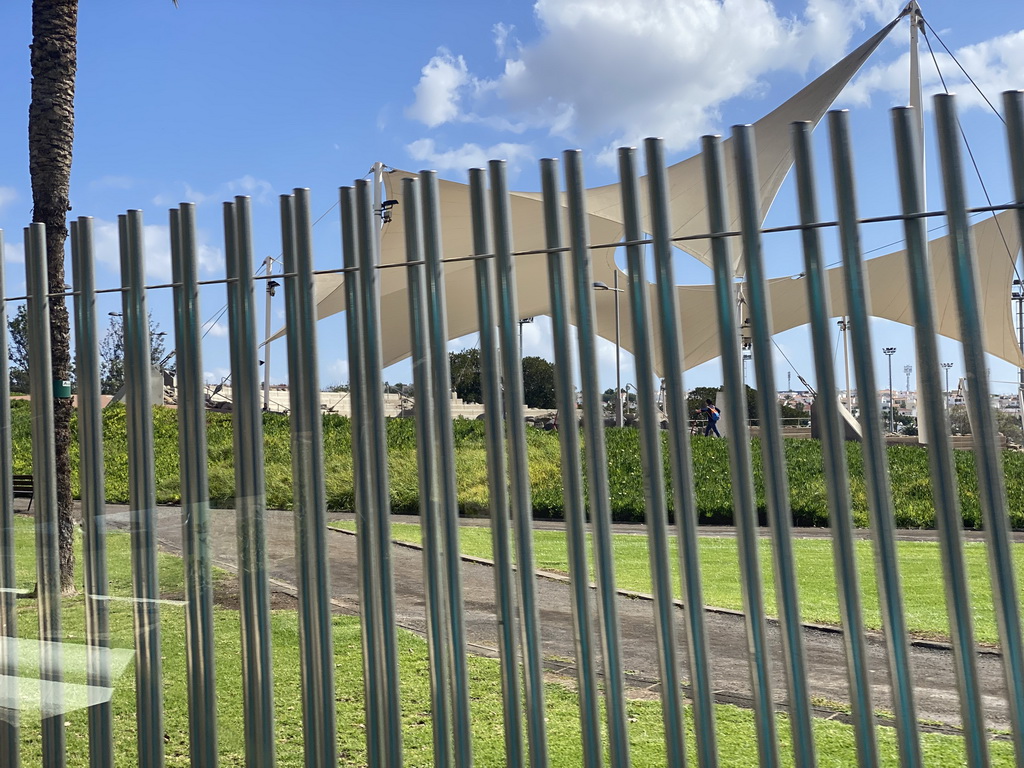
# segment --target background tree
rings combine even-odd
[[[542,358],[532,356],[523,358],[522,365],[524,400],[527,407],[541,409],[556,409],[554,364]]]
[[[478,348],[473,348],[449,353],[450,374],[452,386],[459,398],[468,403],[482,403],[482,396],[480,378],[480,352]]]
[[[117,394],[124,386],[125,382],[124,357],[124,332],[123,319],[118,316],[113,318],[100,344],[100,357],[101,393],[111,395]],[[159,325],[149,316],[149,332],[151,348],[150,360],[153,366],[167,370],[163,364],[167,355],[164,342],[165,334],[159,331]]]
[[[53,377],[57,380],[70,379],[71,367],[69,314],[63,295],[65,288],[65,263],[66,219],[70,206],[69,189],[74,131],[74,109],[78,0],[33,0],[30,58],[32,80],[28,124],[29,167],[33,201],[33,221],[46,225],[46,252],[48,287],[50,293],[51,359]],[[62,592],[74,592],[74,524],[72,509],[70,452],[72,403],[71,398],[55,398],[53,403],[57,494],[58,542]]]
[[[15,313],[8,321],[8,328],[10,339],[8,351],[9,359],[10,389],[12,393],[29,393],[27,318],[27,308],[26,304],[21,304]]]

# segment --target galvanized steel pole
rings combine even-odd
[[[976,261],[973,253],[960,151],[959,123],[953,95],[941,94],[934,99],[951,247],[950,251],[963,347],[965,373],[968,380],[967,399],[973,412],[972,429],[975,436],[974,456],[989,560],[989,570],[1007,690],[1010,718],[1018,764],[1024,765],[1024,649],[1022,645],[1020,609],[1016,595],[1018,587],[1013,559],[1001,454],[997,442],[998,433],[992,411],[981,316],[982,298]],[[949,363],[944,364],[948,391]]]
[[[126,399],[128,427],[128,453],[133,595],[136,644],[136,694],[139,730],[138,735],[139,764],[141,768],[159,768],[164,762],[164,737],[162,699],[162,660],[160,644],[159,601],[160,596],[157,564],[152,404],[150,394],[151,352],[144,269],[144,238],[142,211],[132,210],[119,217],[121,244],[122,304],[124,335]]]
[[[265,523],[266,501],[263,441],[255,437],[263,435],[263,422],[256,403],[252,382],[258,379],[255,355],[256,344],[253,308],[253,291],[248,246],[248,217],[239,217],[236,203],[226,202],[223,206],[226,262],[228,319],[233,393],[235,496],[235,507],[239,562],[242,682],[246,759],[254,766],[274,766],[275,756],[273,679]],[[244,225],[246,236],[240,235]]]
[[[910,283],[911,303],[916,330],[917,353],[919,361],[919,414],[919,424],[928,429],[932,447],[928,454],[945,581],[947,610],[961,705],[968,765],[977,768],[988,764],[989,752],[975,656],[973,620],[964,559],[962,529],[963,525],[949,436],[943,426],[944,411],[927,405],[939,402],[940,390],[935,314],[930,261],[928,257],[926,222],[920,215],[924,210],[915,125],[916,118],[911,108],[897,108],[892,111]]]
[[[508,464],[505,446],[505,412],[502,400],[502,366],[498,351],[499,347],[493,258],[480,258],[474,264],[480,336],[480,379],[482,399],[485,406],[485,428],[493,556],[495,567],[495,595],[498,617],[499,658],[501,666],[506,765],[512,766],[526,765],[526,756],[523,743],[522,702],[516,629],[516,600],[513,570],[514,555],[510,527],[507,472]],[[470,169],[470,205],[473,227],[473,250],[475,255],[483,256],[491,253],[492,238],[489,225],[486,172],[482,169]]]
[[[186,629],[190,732],[190,755],[193,766],[212,767],[217,765],[217,711],[214,654],[213,584],[209,551],[209,494],[207,466],[206,413],[201,352],[199,298],[195,236],[194,204],[186,204],[170,212],[177,371],[176,375],[178,387],[179,463],[181,474],[182,544],[187,602]],[[235,389],[235,402],[239,402],[239,392]]]
[[[732,140],[735,153],[744,263],[746,267],[752,348],[755,361],[761,444],[765,483],[765,499],[773,548],[776,589],[781,621],[780,625],[789,695],[794,747],[794,764],[800,768],[808,768],[816,762],[803,644],[803,632],[795,573],[787,472],[777,405],[770,323],[771,314],[762,251],[758,197],[759,185],[752,125],[734,126]]]
[[[740,575],[743,600],[754,715],[760,764],[764,768],[773,768],[780,763],[770,672],[757,526],[757,514],[752,477],[748,419],[742,418],[728,433],[734,516],[738,542]],[[725,233],[729,231],[726,198],[725,165],[720,136],[706,136],[701,140],[714,276],[714,284],[726,404],[731,414],[745,413],[747,408],[734,290],[732,259]]]
[[[13,449],[12,444],[10,398],[10,376],[8,350],[6,286],[4,274],[4,231],[0,229],[0,553],[4,553],[0,560],[0,673],[3,681],[0,685],[0,693],[9,701],[18,696],[17,684],[17,630],[15,557],[8,555],[14,551]],[[0,720],[0,761],[12,768],[18,768],[20,760],[20,733],[18,712],[11,709],[7,718]]]
[[[82,509],[83,552],[85,584],[88,685],[112,687],[109,649],[110,643],[106,537],[105,500],[104,443],[100,394],[100,362],[98,354],[93,239],[93,220],[87,216],[71,223],[73,281],[75,286],[74,314],[76,343],[76,372],[78,403],[78,432],[80,456],[80,486]],[[112,703],[104,701],[89,708],[89,740],[91,765],[107,766],[114,760]]]
[[[902,765],[915,768],[922,764],[906,625],[896,547],[894,514],[885,442],[875,398],[868,398],[861,403],[862,448],[864,453],[865,480],[875,555],[875,571],[885,638],[898,746]],[[848,113],[834,112],[829,114],[829,125],[836,204],[844,266],[846,303],[852,326],[854,362],[858,391],[867,391],[874,386],[875,379],[870,326],[867,310],[868,299],[857,212]],[[894,407],[891,365],[894,348],[888,348],[890,404],[890,418]]]

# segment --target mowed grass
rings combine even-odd
[[[897,542],[897,549],[902,580],[904,605],[909,631],[919,637],[945,638],[949,633],[938,544],[929,542]],[[840,621],[831,541],[820,539],[793,539],[797,579],[803,619],[808,622],[839,625]],[[705,603],[710,606],[743,610],[736,539],[722,537],[700,537],[700,560]],[[990,584],[986,545],[970,542],[964,547],[977,641],[994,644],[998,641]],[[613,537],[617,587],[643,593],[652,592],[647,540],[645,535],[618,534]],[[871,541],[863,540],[855,542],[864,617],[869,628],[882,629]],[[534,552],[537,569],[568,573],[566,538],[562,531],[534,531]],[[491,529],[465,525],[459,529],[462,554],[490,559],[492,552]],[[760,545],[764,597],[769,615],[776,615],[774,571],[770,541],[762,538]],[[393,539],[419,544],[421,539],[419,523],[392,523]],[[1013,549],[1019,595],[1024,594],[1024,544],[1014,544]],[[679,562],[674,537],[671,541],[673,576],[676,594],[680,598]],[[354,523],[333,524],[354,531]],[[595,577],[591,558],[591,580]]]
[[[277,765],[304,766],[300,693],[301,688],[297,616],[293,610],[275,610],[271,617],[275,702]],[[366,766],[360,623],[352,617],[334,618],[335,675],[338,743],[341,766]],[[214,612],[220,766],[244,766],[240,629],[237,611],[218,606]],[[189,766],[184,608],[165,603],[160,610],[162,649],[166,765]],[[427,645],[418,636],[399,631],[401,690],[405,765],[426,767],[433,764]],[[470,656],[469,661],[473,748],[476,765],[487,767],[505,765],[499,667],[495,661]],[[546,684],[546,721],[551,765],[581,766],[578,702],[571,681]],[[651,700],[630,700],[627,710],[633,765],[643,768],[665,765],[660,704]],[[716,707],[718,743],[722,766],[744,766],[757,764],[755,730],[750,711],[726,705]],[[130,664],[116,682],[113,700],[116,766],[136,766],[134,675]],[[848,765],[856,763],[852,727],[819,718],[814,724],[820,765]],[[127,598],[131,594],[129,541],[127,534],[113,533],[108,538],[111,594]],[[927,765],[954,766],[965,764],[962,738],[928,733],[922,737]],[[19,588],[30,588],[35,581],[32,520],[16,520],[16,575]],[[65,717],[68,750],[67,766],[88,766],[86,710],[75,710]],[[33,766],[42,764],[38,712],[21,716],[21,765]],[[114,648],[132,648],[134,644],[130,601],[111,601],[111,637]],[[161,593],[174,599],[183,593],[182,561],[174,556],[159,555]],[[84,597],[64,598],[64,636],[67,643],[83,643]],[[36,637],[35,600],[19,600],[18,623],[21,638]],[[878,728],[882,765],[899,765],[893,729]],[[994,766],[1013,765],[1012,746],[1000,740],[991,744]],[[783,764],[791,765],[788,720],[778,717]],[[216,571],[217,593],[234,583],[235,576]],[[691,760],[697,759],[689,710],[686,723]],[[81,670],[69,671],[68,678],[81,678]],[[31,676],[31,664],[25,664],[20,673]]]

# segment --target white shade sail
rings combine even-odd
[[[792,165],[790,124],[795,121],[818,122],[840,91],[894,26],[895,20],[773,112],[754,123],[762,221]],[[1000,298],[983,303],[986,352],[1016,365],[1024,364],[1015,335],[1007,295],[1020,242],[1014,217],[1006,212],[972,227],[983,295]],[[720,355],[713,286],[677,286],[686,369]],[[673,237],[697,236],[708,231],[701,156],[696,155],[668,168],[671,203],[670,213]],[[391,365],[411,355],[406,270],[386,268],[379,275],[384,365]],[[912,325],[903,250],[866,261],[872,316]],[[472,227],[467,184],[438,180],[443,256],[452,259],[472,254]],[[478,330],[472,261],[445,264],[448,334],[451,340]],[[623,235],[619,184],[587,189],[586,202],[590,244],[617,243]],[[517,256],[516,265],[520,317],[550,315],[545,254]],[[510,199],[513,246],[518,253],[544,248],[543,204],[539,194],[514,192]],[[946,236],[930,242],[940,333],[952,339],[960,339]],[[785,277],[769,281],[773,334],[808,323],[804,281]],[[393,220],[384,225],[381,236],[381,263],[396,264],[406,260],[402,179],[417,177],[408,171],[393,170],[384,175],[388,198],[398,202]],[[317,313],[319,320],[346,309],[341,275],[326,275],[317,277]],[[594,296],[599,336],[615,339],[614,292],[598,292]],[[611,285],[616,269],[613,248],[592,251],[594,279]],[[841,269],[831,269],[829,273],[832,313],[845,314]],[[696,238],[676,245],[710,266],[710,241]],[[620,336],[623,349],[633,351],[628,305],[621,305]],[[730,211],[737,211],[731,151],[725,146]],[[740,248],[733,248],[734,272],[740,273]],[[655,366],[661,375],[661,355],[656,346]],[[738,230],[738,214],[733,214],[730,226]],[[644,224],[650,228],[644,200]],[[284,328],[269,340],[284,336]]]

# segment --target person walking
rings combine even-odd
[[[706,399],[706,403],[701,409],[701,413],[706,415],[707,422],[704,432],[704,436],[708,436],[712,431],[716,437],[721,437],[717,427],[717,422],[719,421],[721,414],[718,408],[714,405],[710,399]]]

